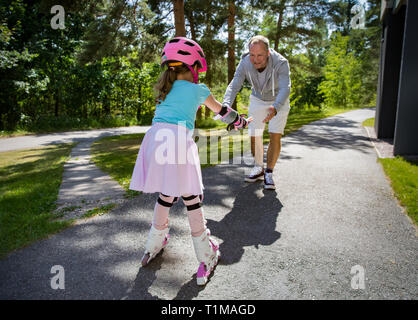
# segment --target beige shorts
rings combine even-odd
[[[250,95],[249,113],[248,116],[253,116],[253,121],[249,123],[248,128],[248,136],[262,136],[266,123],[261,122],[267,117],[270,108],[275,101],[264,101],[259,99],[252,95]],[[286,125],[289,112],[290,108],[289,100],[287,100],[277,113],[268,123],[268,133],[278,133],[283,134]]]

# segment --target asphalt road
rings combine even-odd
[[[196,285],[197,261],[195,257],[184,205],[180,203],[173,206],[170,213],[171,239],[164,252],[144,269],[140,264],[156,198],[155,194],[139,195],[105,215],[83,220],[71,228],[12,253],[0,262],[0,299],[7,299],[222,299],[240,300],[260,299],[418,299],[418,246],[416,228],[397,203],[361,121],[374,116],[374,110],[365,109],[350,112],[318,121],[284,137],[282,152],[274,173],[277,191],[264,191],[262,183],[246,184],[243,177],[250,171],[249,165],[224,164],[202,170],[205,188],[204,211],[208,226],[220,244],[221,260],[209,282],[202,288]],[[63,289],[52,289],[56,273],[50,270],[57,265],[62,267],[65,284]]]

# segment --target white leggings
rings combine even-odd
[[[182,197],[187,209],[187,213],[192,236],[200,236],[206,228],[206,223],[201,206],[201,198],[198,196],[186,195]],[[175,197],[171,196],[167,196],[160,193],[159,197],[160,201],[157,200],[155,205],[154,210],[153,224],[155,228],[159,230],[163,230],[168,227],[168,220],[169,212],[170,208],[174,201],[178,201]]]

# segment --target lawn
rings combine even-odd
[[[381,163],[385,173],[391,182],[391,186],[394,192],[396,197],[404,208],[406,212],[415,224],[418,225],[418,161],[409,161],[401,157],[397,157],[395,158],[379,159],[380,164]],[[366,119],[361,125],[373,128],[374,124],[375,118]]]
[[[405,209],[407,213],[415,224],[418,225],[418,161],[409,161],[401,157],[397,157],[393,159],[379,159],[379,161],[382,165],[386,174],[390,179],[392,188],[396,196],[400,203]]]
[[[73,144],[62,144],[45,147],[5,152],[0,153],[0,258],[4,257],[7,253],[63,229],[72,223],[53,221],[54,216],[53,212],[56,207],[55,203],[57,199],[63,171],[63,166],[70,154]]]
[[[367,120],[363,121],[362,125],[365,127],[374,127],[374,124],[375,118],[371,118],[369,119],[365,119]]]
[[[145,134],[132,134],[108,137],[104,138],[93,143],[91,149],[92,159],[99,168],[106,172],[126,190],[128,191],[128,195],[134,195],[138,193],[129,190],[130,180],[136,160],[140,145]]]

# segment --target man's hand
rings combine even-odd
[[[277,110],[272,106],[269,107],[269,112],[267,116],[262,122],[265,123],[269,121],[276,115],[277,115]]]

